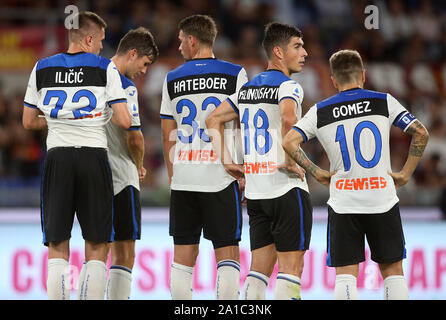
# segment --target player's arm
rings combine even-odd
[[[176,121],[174,119],[162,118],[161,121],[162,136],[163,146],[163,152],[168,174],[169,181],[169,185],[171,184],[171,180],[173,175],[173,161],[175,154],[176,135],[177,127]]]
[[[27,130],[41,130],[47,128],[47,123],[45,117],[40,115],[40,110],[36,108],[24,105],[22,120],[23,127]]]
[[[116,125],[122,128],[127,129],[131,126],[131,117],[127,107],[127,103],[125,102],[119,102],[111,104],[111,106],[113,110],[112,122]]]
[[[388,172],[394,180],[396,187],[400,187],[406,184],[409,180],[415,170],[417,166],[420,161],[423,154],[429,138],[429,134],[427,130],[419,120],[415,120],[406,130],[406,134],[408,134],[412,136],[411,142],[409,148],[408,157],[401,171],[396,173]]]
[[[282,133],[282,140],[291,129],[292,127],[297,121],[297,116],[295,111],[296,109],[296,101],[292,99],[283,99],[279,104],[281,115],[281,120],[282,128],[281,135]],[[305,170],[294,162],[290,156],[286,152],[285,157],[285,162],[277,167],[280,169],[283,168],[287,170],[292,173],[298,174],[298,175],[303,182],[305,178]]]
[[[311,174],[317,181],[326,186],[329,187],[331,176],[335,174],[335,172],[329,172],[320,168],[310,160],[300,146],[304,141],[302,134],[293,128],[293,129],[288,132],[283,139],[282,145],[287,154],[299,165],[306,170],[306,172]]]
[[[141,130],[128,130],[126,134],[126,139],[127,145],[131,158],[135,164],[137,168],[140,180],[143,180],[146,174],[146,170],[143,165],[144,153],[145,150],[144,145],[144,137]]]
[[[224,139],[224,123],[237,119],[238,115],[235,108],[227,98],[206,118],[206,126],[208,130],[208,134],[212,142],[214,149],[225,168],[228,173],[237,179],[244,177],[244,170],[242,165],[234,163],[232,158],[226,146]]]

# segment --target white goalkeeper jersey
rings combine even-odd
[[[37,108],[44,113],[48,126],[47,146],[48,150],[54,147],[61,147],[82,146],[107,148],[107,141],[104,126],[110,119],[112,115],[111,104],[126,101],[125,95],[118,72],[114,63],[110,60],[91,53],[80,52],[75,54],[61,53],[38,61],[32,70],[24,100],[24,106],[32,108]]]
[[[164,82],[160,115],[161,119],[169,119],[177,122],[177,136],[172,138],[176,140],[173,164],[173,173],[171,185],[172,190],[207,192],[216,192],[222,190],[236,179],[227,173],[213,148],[212,143],[208,135],[205,121],[207,117],[219,104],[236,91],[248,80],[246,72],[241,66],[213,58],[207,59],[191,59],[176,69],[168,73]],[[240,138],[237,129],[237,120],[225,124],[225,142],[234,162],[241,164],[243,160],[241,153]]]
[[[131,124],[130,128],[126,129],[117,126],[111,121],[108,122],[105,127],[108,141],[108,155],[113,177],[113,181],[114,193],[115,195],[122,191],[126,186],[132,186],[139,190],[140,190],[139,176],[137,168],[130,155],[127,143],[127,131],[137,130],[141,130],[141,124],[139,115],[138,92],[134,83],[129,79],[121,74],[120,75],[122,86],[126,94],[128,110],[131,116]]]
[[[405,131],[415,119],[394,97],[389,94],[366,90],[359,88],[341,92],[313,106],[301,120],[297,122],[293,128],[302,134],[304,141],[317,137],[326,152],[330,163],[330,171],[338,171],[331,179],[328,204],[338,213],[356,213],[360,214],[375,213],[384,213],[391,209],[399,200],[397,196],[393,179],[386,171],[391,171],[389,137],[392,124]]]
[[[279,102],[285,99],[293,99],[296,103],[296,116],[300,120],[302,112],[301,104],[303,99],[303,89],[298,83],[292,80],[280,71],[271,69],[261,73],[244,85],[237,93],[230,96],[228,100],[239,115],[241,125],[244,154],[244,166],[246,183],[245,190],[245,196],[249,199],[270,199],[278,197],[284,194],[294,187],[298,187],[308,192],[308,186],[306,180],[302,181],[298,176],[282,169],[276,169],[279,165],[285,162],[285,152],[282,146],[282,122]]]

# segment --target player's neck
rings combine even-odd
[[[85,50],[87,49],[83,47],[81,43],[76,43],[72,42],[68,44],[70,45],[69,46],[67,52],[68,53],[72,54],[82,52],[88,52],[88,50]]]
[[[119,72],[120,73],[124,75],[126,70],[125,69],[125,64],[124,57],[123,57],[116,55],[111,58],[111,59],[115,64],[117,69]]]
[[[361,88],[362,90],[363,86],[362,84],[354,83],[350,83],[352,84],[339,85],[338,83],[338,91],[340,92],[349,90],[354,89]]]
[[[284,73],[286,76],[290,77],[290,75],[289,70],[282,65],[282,64],[275,61],[268,61],[267,70],[273,69],[278,70]]]
[[[214,55],[211,47],[199,47],[197,51],[192,57],[191,59],[199,59],[214,58]]]

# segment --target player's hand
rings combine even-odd
[[[288,171],[288,172],[293,174],[297,174],[299,178],[303,181],[305,180],[305,175],[306,171],[296,163],[294,161],[290,163],[285,162],[277,166],[277,169],[281,170],[280,169]]]
[[[243,178],[238,179],[239,186],[239,190],[241,195],[241,203],[242,205],[246,205],[247,204],[247,200],[244,195],[245,186],[246,184],[244,176]]]
[[[139,180],[142,181],[143,181],[145,177],[147,172],[145,168],[143,167],[141,167],[138,171],[139,176]]]
[[[319,171],[318,169],[314,175],[314,178],[320,183],[324,185],[329,188],[330,184],[331,178],[337,171],[330,172],[326,170],[320,169]]]
[[[395,172],[395,173],[388,171],[387,173],[393,178],[395,185],[396,188],[398,189],[398,188],[403,186],[408,183],[409,179],[410,181],[410,176],[408,176],[403,172]]]
[[[231,163],[232,164],[224,164],[224,167],[227,172],[232,176],[237,179],[244,178],[244,167],[243,165]]]

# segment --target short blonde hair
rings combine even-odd
[[[341,84],[353,83],[361,79],[362,73],[364,69],[362,60],[360,55],[358,51],[354,50],[340,50],[332,55],[329,60],[331,72],[335,79]]]

